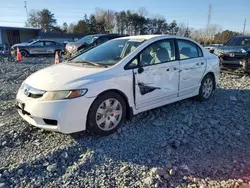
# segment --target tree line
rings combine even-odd
[[[63,23],[60,27],[57,23],[55,16],[52,12],[47,9],[37,10],[32,10],[29,12],[28,21],[24,24],[28,27],[42,28],[40,29],[44,32],[61,33],[90,34],[105,33],[114,33],[131,35],[152,34],[163,34],[178,35],[192,38],[202,44],[223,43],[227,42],[232,36],[241,35],[241,33],[227,30],[223,31],[221,27],[217,25],[210,25],[205,28],[201,29],[194,29],[189,27],[183,23],[178,23],[178,25],[176,20],[174,20],[169,23],[166,21],[165,17],[160,15],[150,16],[148,12],[145,8],[140,8],[136,11],[129,10],[117,11],[119,12],[97,8],[94,13],[89,15],[89,16],[85,14],[82,19],[79,20],[75,23]]]
[[[77,21],[77,23],[65,23],[61,26],[57,26],[57,21],[53,13],[47,9],[39,10],[32,10],[29,14],[26,26],[31,27],[41,28],[43,32],[72,33],[82,34],[111,33],[125,34],[130,35],[153,34],[169,34],[174,35],[178,34],[179,28],[175,19],[168,24],[166,20],[163,16],[159,15],[148,17],[148,13],[146,9],[142,8],[138,9],[138,11],[132,11],[130,10],[117,12],[110,10],[106,10],[97,8],[94,13],[89,16],[85,14],[81,20]],[[189,35],[188,31],[183,34]]]

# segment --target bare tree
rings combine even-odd
[[[146,8],[144,7],[140,7],[137,11],[138,15],[142,17],[147,17],[149,13],[148,12]]]
[[[104,23],[105,27],[105,30],[109,32],[113,32],[112,31],[115,25],[115,21],[116,15],[115,17],[115,12],[111,10],[106,10],[98,8],[95,11],[95,18],[98,24],[99,23]]]
[[[40,19],[39,10],[32,9],[29,13],[27,22],[25,24],[26,27],[30,27],[39,28],[41,27]]]
[[[186,24],[184,23],[179,23],[178,25],[179,29],[177,33],[177,35],[182,36],[184,36],[186,32],[187,28]]]

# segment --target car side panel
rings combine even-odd
[[[97,82],[86,85],[84,87],[88,88],[88,92],[87,93],[85,96],[89,98],[97,97],[100,94],[106,91],[113,90],[117,90],[123,93],[126,97],[128,101],[129,106],[132,107],[134,106],[134,87],[133,74],[132,70],[127,70],[124,75],[119,76],[119,74],[114,77],[112,77],[109,79],[105,80],[101,80]]]
[[[201,77],[201,81],[205,75],[210,72],[212,72],[214,74],[215,78],[216,86],[218,86],[219,82],[220,73],[219,58],[215,55],[208,52],[204,52],[204,57],[205,57],[207,62],[207,66],[205,70],[205,72],[202,78]]]

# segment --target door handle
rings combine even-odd
[[[195,64],[198,66],[201,64],[197,63]]]
[[[174,70],[178,70],[178,68],[174,67]]]
[[[168,71],[169,71],[169,67],[168,69],[165,70]]]
[[[204,62],[201,62],[201,65],[204,65]]]

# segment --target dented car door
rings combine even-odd
[[[143,108],[157,103],[162,103],[166,101],[177,97],[178,92],[179,78],[179,61],[176,60],[175,53],[174,40],[162,40],[164,41],[159,41],[152,44],[142,51],[138,58],[139,64],[139,68],[134,69],[135,83],[135,101],[137,109]]]

